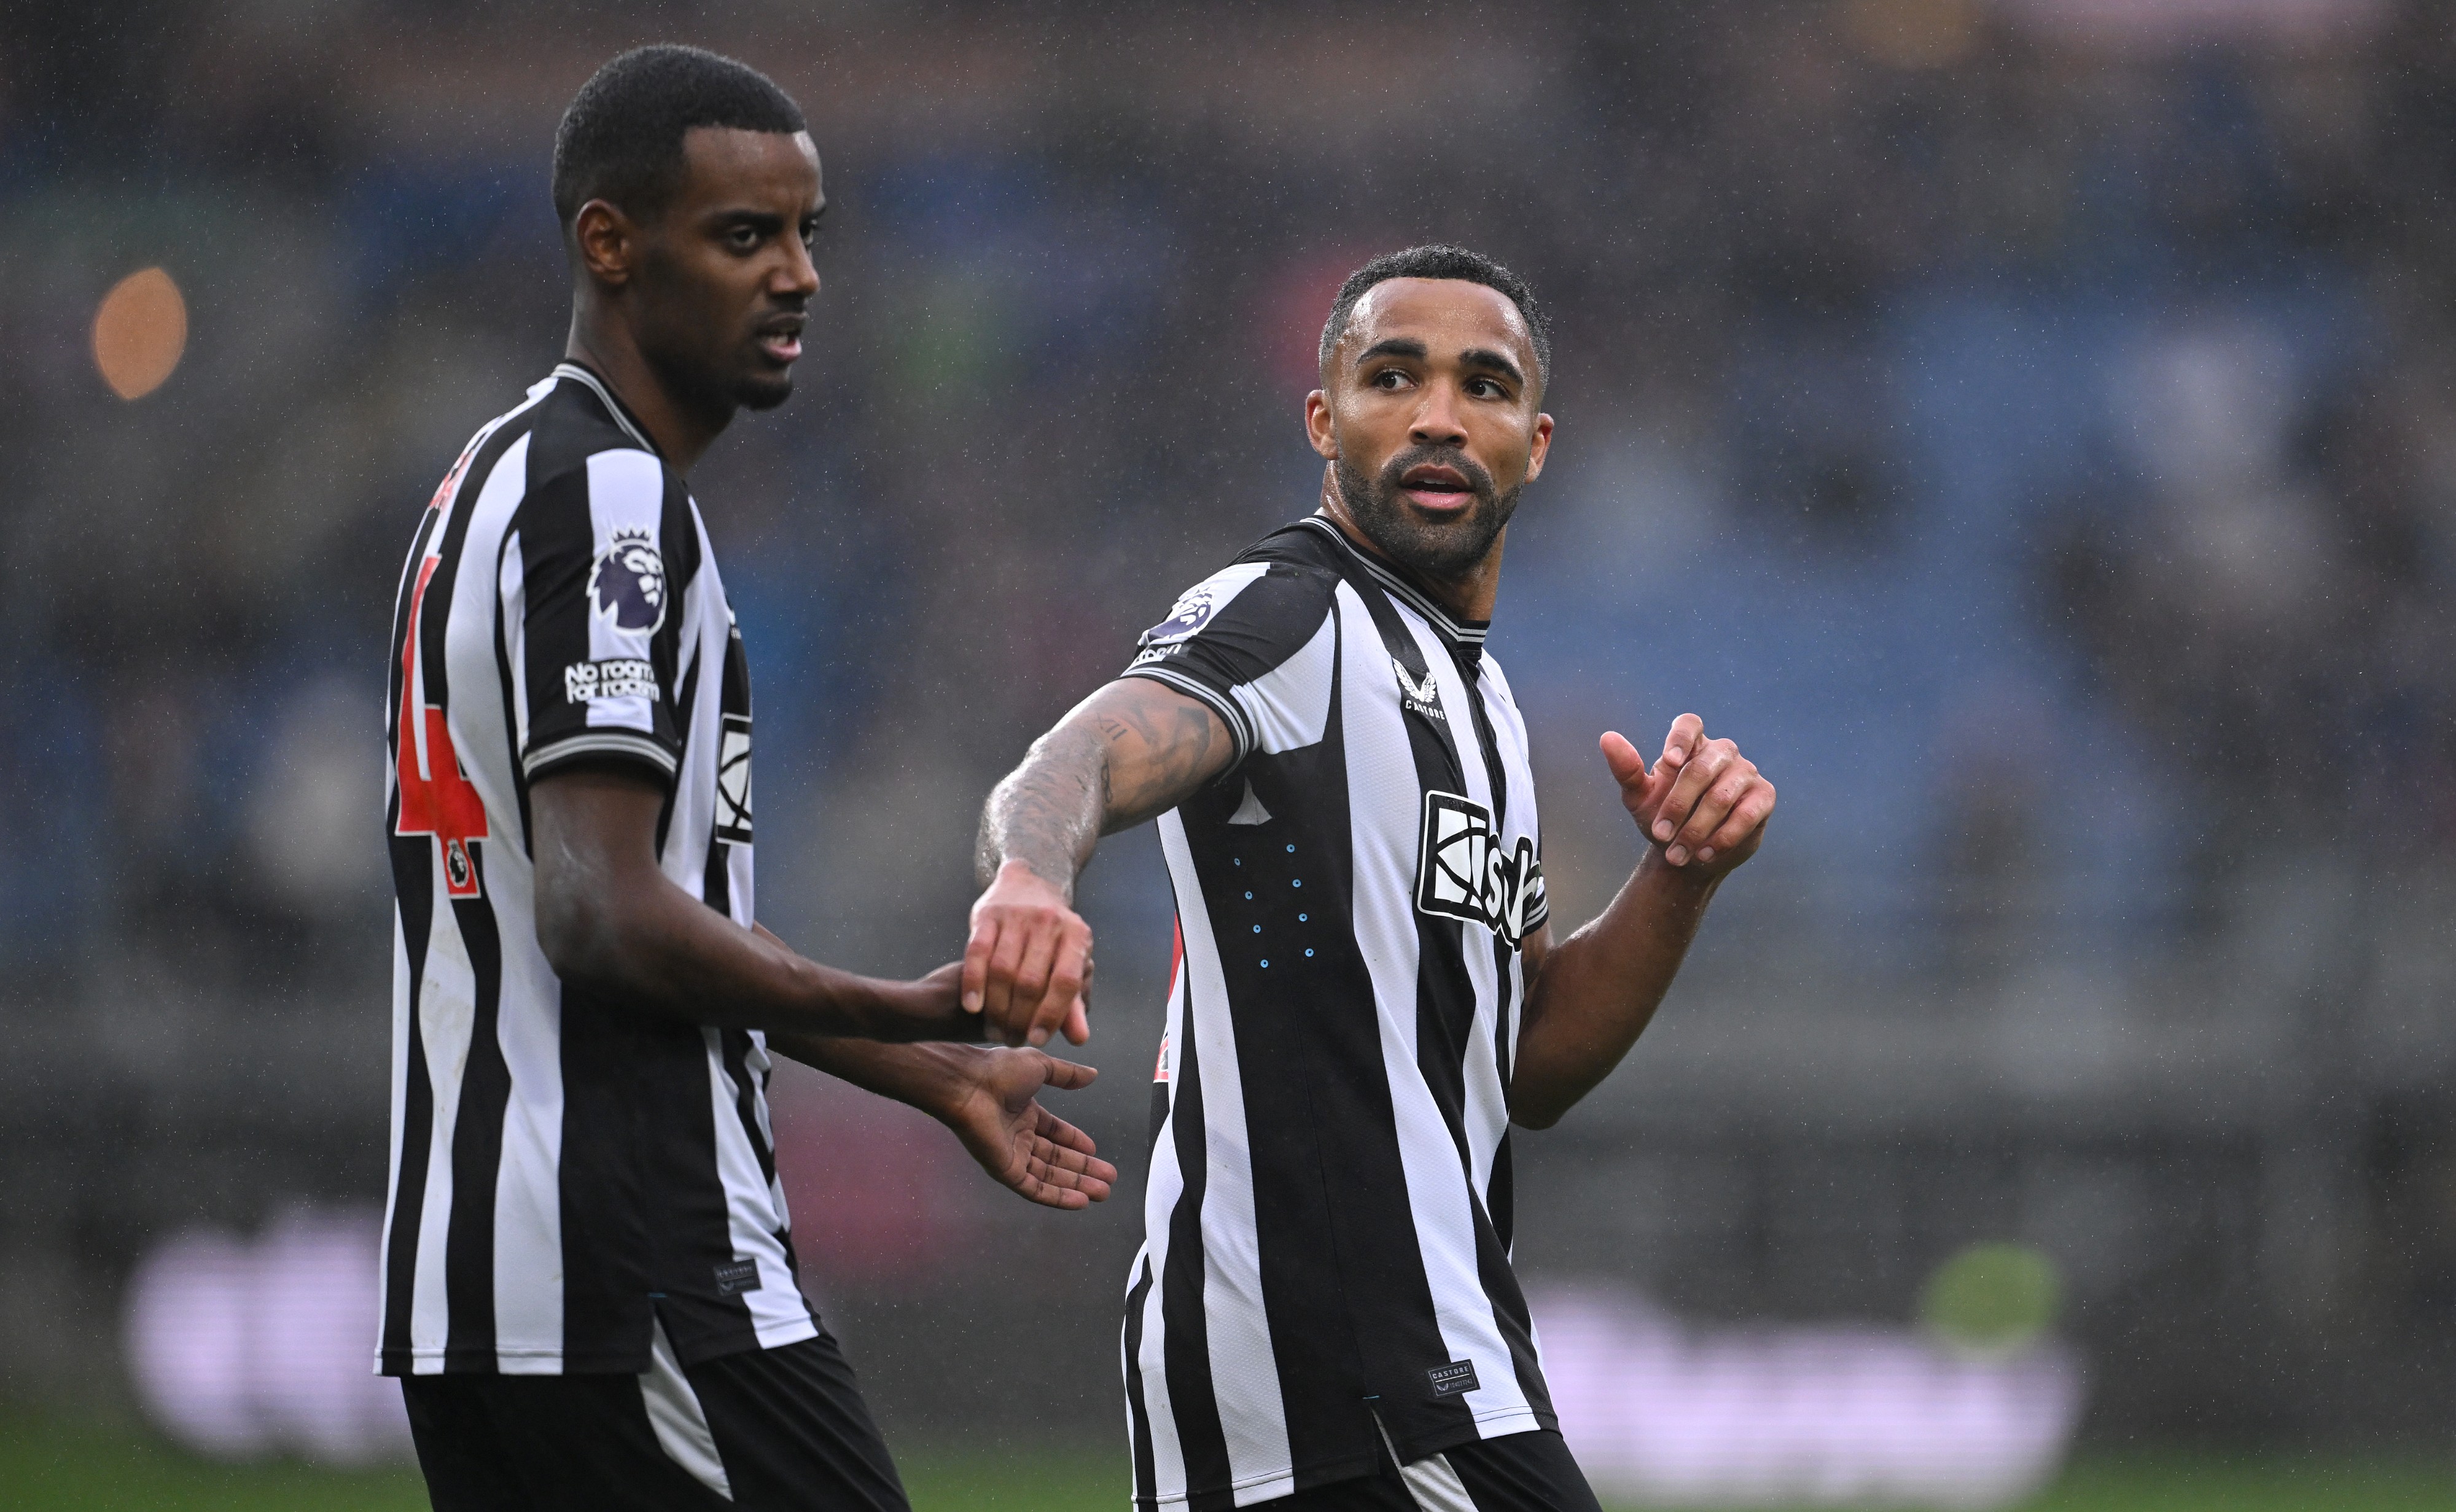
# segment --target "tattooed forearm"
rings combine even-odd
[[[1223,770],[1233,754],[1233,742],[1218,715],[1198,702],[1147,680],[1126,678],[1099,690],[1034,745],[1023,763],[994,789],[985,808],[976,852],[976,868],[985,887],[1007,860],[1021,860],[1034,873],[1068,891],[1100,835],[1134,827],[1176,806]]]
[[[1008,860],[1022,860],[1031,870],[1071,896],[1074,881],[1099,836],[1104,794],[1109,785],[1104,751],[1097,734],[1069,718],[1035,743],[1021,765],[993,789],[984,809],[976,848],[976,875],[985,888]]]

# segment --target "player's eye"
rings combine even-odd
[[[1488,378],[1478,378],[1469,380],[1465,388],[1471,397],[1496,398],[1506,398],[1505,390],[1495,380]]]
[[[757,227],[746,224],[733,227],[727,235],[728,245],[737,252],[746,253],[756,250],[763,238]]]
[[[1395,391],[1409,381],[1408,376],[1401,370],[1393,368],[1385,368],[1375,373],[1368,380],[1370,386],[1385,391]]]

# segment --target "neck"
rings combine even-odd
[[[713,415],[683,402],[643,353],[628,324],[597,300],[584,295],[576,306],[564,356],[593,368],[640,423],[665,461],[679,472],[688,472],[731,419],[730,410]]]
[[[1435,577],[1396,560],[1371,540],[1355,521],[1339,490],[1335,465],[1325,467],[1320,510],[1351,543],[1406,580],[1461,622],[1489,623],[1495,607],[1506,530],[1505,526],[1484,557],[1463,572],[1452,577]]]

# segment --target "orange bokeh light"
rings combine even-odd
[[[164,269],[147,268],[121,279],[103,299],[94,319],[92,341],[95,361],[105,381],[122,399],[137,399],[158,388],[177,367],[187,339],[187,311],[179,289]]]

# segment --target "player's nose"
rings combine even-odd
[[[794,296],[806,299],[815,296],[820,287],[820,278],[807,247],[796,241],[788,241],[788,257],[771,286],[771,292],[781,295]]]
[[[1445,445],[1463,443],[1465,433],[1454,397],[1447,385],[1436,382],[1427,385],[1422,392],[1423,396],[1411,425],[1411,439],[1419,444]]]

